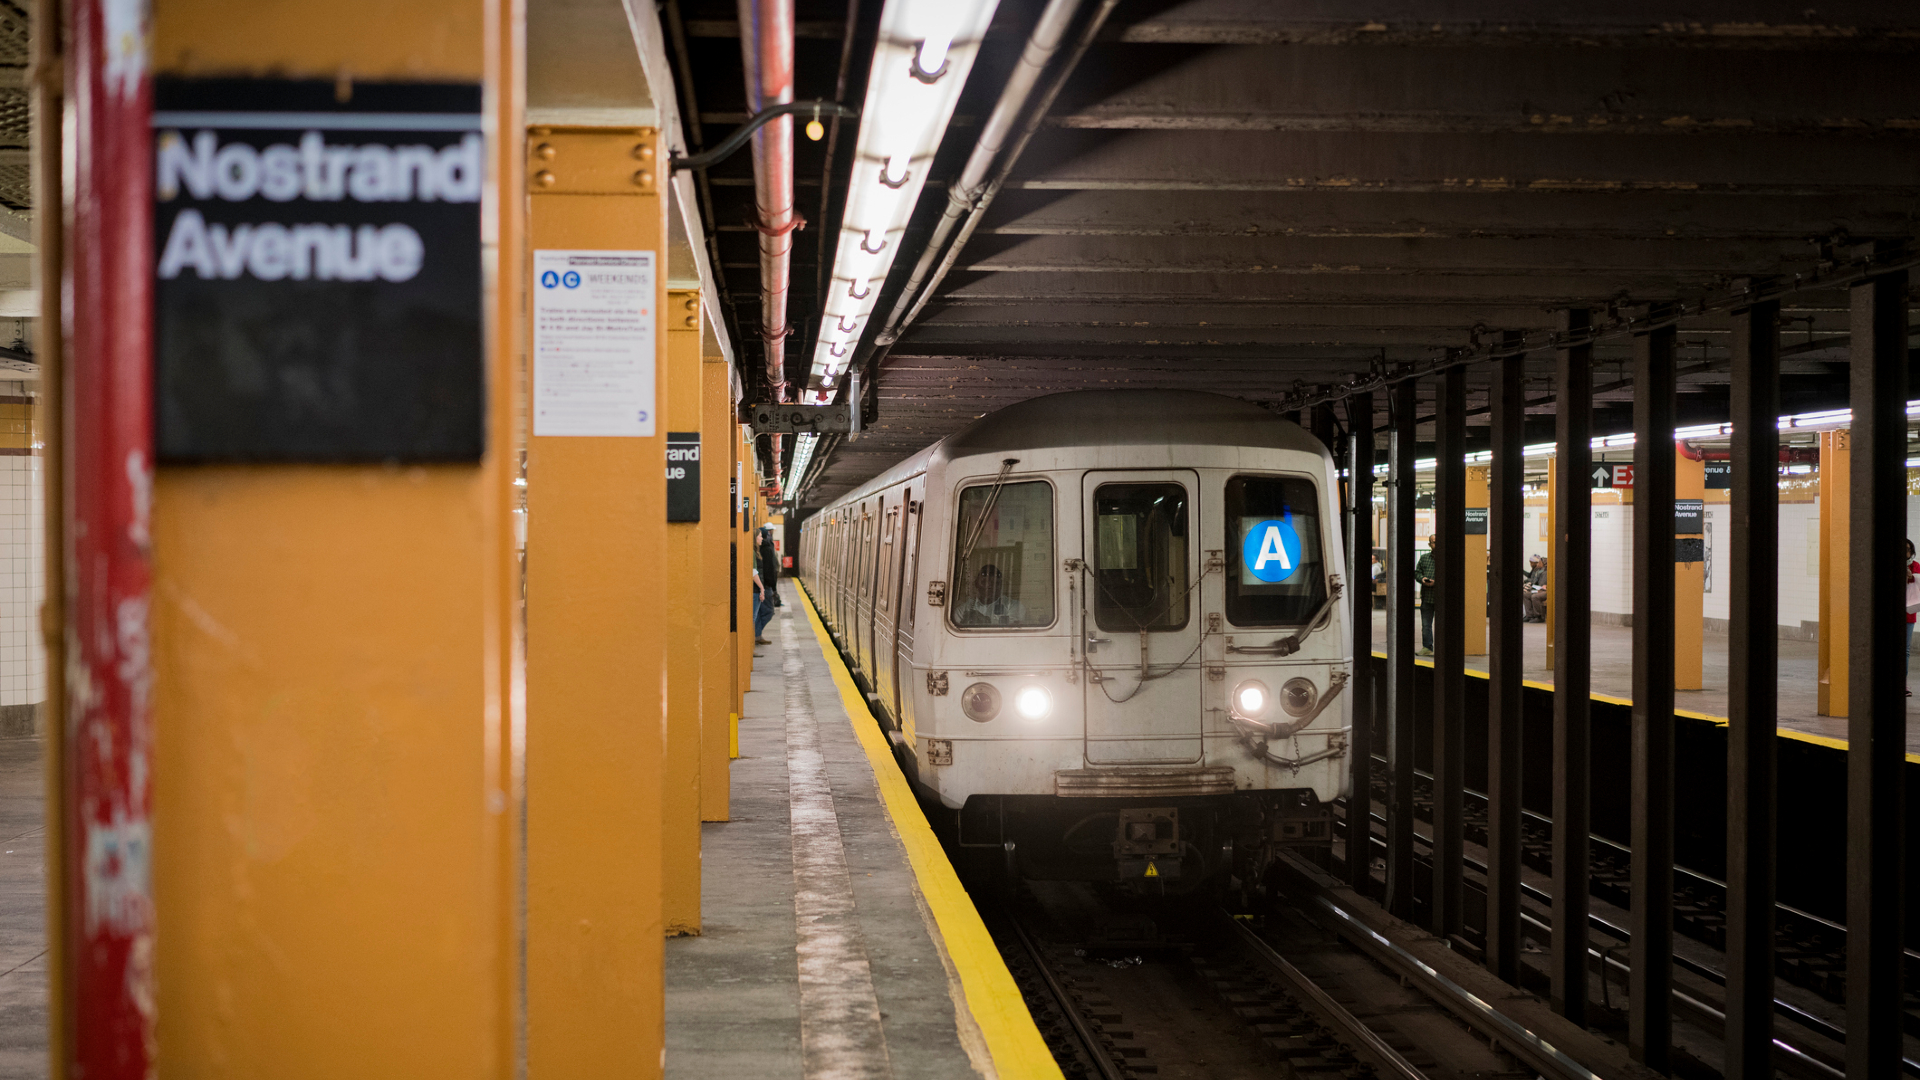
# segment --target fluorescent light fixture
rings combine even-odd
[[[1777,427],[1781,430],[1828,430],[1851,427],[1852,417],[1850,408],[1798,414],[1778,418]],[[1731,435],[1733,428],[1731,422],[1677,428],[1674,433],[1675,442],[1690,439],[1723,437]],[[1593,450],[1617,450],[1634,446],[1636,439],[1632,433],[1620,435],[1591,438],[1590,445]],[[1523,446],[1523,458],[1551,457],[1557,449],[1555,442]],[[1483,464],[1491,461],[1491,451],[1469,453],[1464,459],[1467,464]],[[1436,468],[1436,459],[1418,459],[1415,464],[1415,472],[1430,472]],[[1920,399],[1907,402],[1906,416],[1920,418]],[[1387,476],[1388,466],[1381,464],[1374,467],[1375,476]],[[1915,463],[1918,459],[1910,459],[1909,467],[1919,467]]]
[[[853,359],[926,180],[928,168],[943,138],[998,0],[887,0],[882,16],[856,143],[855,157],[810,375],[800,400],[815,404],[830,403]],[[802,435],[796,443],[788,486],[802,479],[815,440]]]
[[[791,455],[790,470],[783,490],[795,498],[799,493],[794,486],[804,480],[818,441],[818,436],[810,433],[803,433],[796,436],[796,441]]]

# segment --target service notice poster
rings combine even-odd
[[[534,260],[534,436],[652,437],[655,433],[655,253],[651,251],[606,251],[536,250]]]

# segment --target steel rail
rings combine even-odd
[[[1821,1037],[1845,1045],[1846,1031],[1776,996],[1772,1001],[1772,1011],[1782,1018]],[[1727,975],[1707,965],[1675,953],[1672,958],[1674,965],[1696,976],[1723,987],[1727,985]],[[1672,993],[1673,1001],[1716,1022],[1724,1023],[1726,1014],[1676,988]],[[1587,916],[1587,925],[1624,945],[1631,944],[1631,931],[1590,912]],[[1811,1063],[1815,1069],[1828,1070],[1821,1075],[1842,1075],[1802,1049],[1776,1036],[1771,1041],[1777,1048]],[[1552,896],[1535,886],[1521,883],[1520,890],[1525,897],[1543,906],[1551,907]],[[1551,940],[1551,924],[1530,913],[1522,912],[1521,921],[1533,927],[1542,938]],[[1631,967],[1589,945],[1588,955],[1627,972]],[[1902,1057],[1902,1072],[1920,1079],[1920,1061]],[[1463,865],[1484,875],[1487,871],[1487,864],[1463,855]],[[1382,836],[1369,832],[1370,846],[1385,848]],[[1416,844],[1426,846],[1430,856],[1432,845],[1428,838],[1416,835]],[[1383,815],[1369,812],[1369,820],[1385,825]],[[1595,841],[1615,847],[1611,842],[1595,836]],[[1795,910],[1779,903],[1777,909]],[[1807,915],[1809,919],[1825,922],[1817,916]],[[1711,878],[1693,874],[1705,881],[1712,882]]]
[[[1427,1080],[1426,1076],[1376,1033],[1276,951],[1271,945],[1228,913],[1222,910],[1220,916],[1255,957],[1285,980],[1350,1039],[1384,1066],[1387,1074],[1406,1080]]]
[[[1362,923],[1340,905],[1316,890],[1309,898],[1313,905],[1331,916],[1335,931],[1365,952],[1419,986],[1425,994],[1440,1003],[1484,1035],[1498,1041],[1502,1047],[1549,1080],[1601,1080],[1599,1075],[1586,1068],[1541,1036],[1457,984],[1396,943]],[[1309,870],[1287,853],[1280,857],[1299,871]]]
[[[1051,970],[1037,944],[1017,917],[1008,912],[1007,921],[1032,959],[1035,969],[1058,1003],[1062,1013],[1085,1048],[1089,1059],[1105,1080],[1128,1080],[1125,1071],[1116,1065],[1072,1002],[1068,993]]]

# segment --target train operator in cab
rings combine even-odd
[[[983,627],[1016,626],[1026,625],[1027,616],[1024,606],[1020,601],[1004,594],[1001,573],[998,567],[990,563],[981,567],[974,578],[972,596],[955,614],[955,625],[968,628]]]

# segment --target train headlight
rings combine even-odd
[[[1030,721],[1038,721],[1044,719],[1050,714],[1052,705],[1051,695],[1043,686],[1029,685],[1018,690],[1015,695],[1014,707],[1019,716]]]
[[[1233,703],[1235,714],[1248,719],[1257,719],[1265,715],[1270,703],[1269,691],[1265,684],[1257,680],[1248,680],[1239,684],[1233,691]]]
[[[999,691],[991,685],[983,682],[977,682],[965,688],[960,695],[963,712],[970,719],[976,722],[986,722],[995,718],[1000,710],[1001,698]]]
[[[1299,718],[1310,715],[1318,701],[1318,690],[1312,681],[1303,677],[1296,677],[1288,680],[1283,686],[1280,695],[1281,708],[1292,717]]]

